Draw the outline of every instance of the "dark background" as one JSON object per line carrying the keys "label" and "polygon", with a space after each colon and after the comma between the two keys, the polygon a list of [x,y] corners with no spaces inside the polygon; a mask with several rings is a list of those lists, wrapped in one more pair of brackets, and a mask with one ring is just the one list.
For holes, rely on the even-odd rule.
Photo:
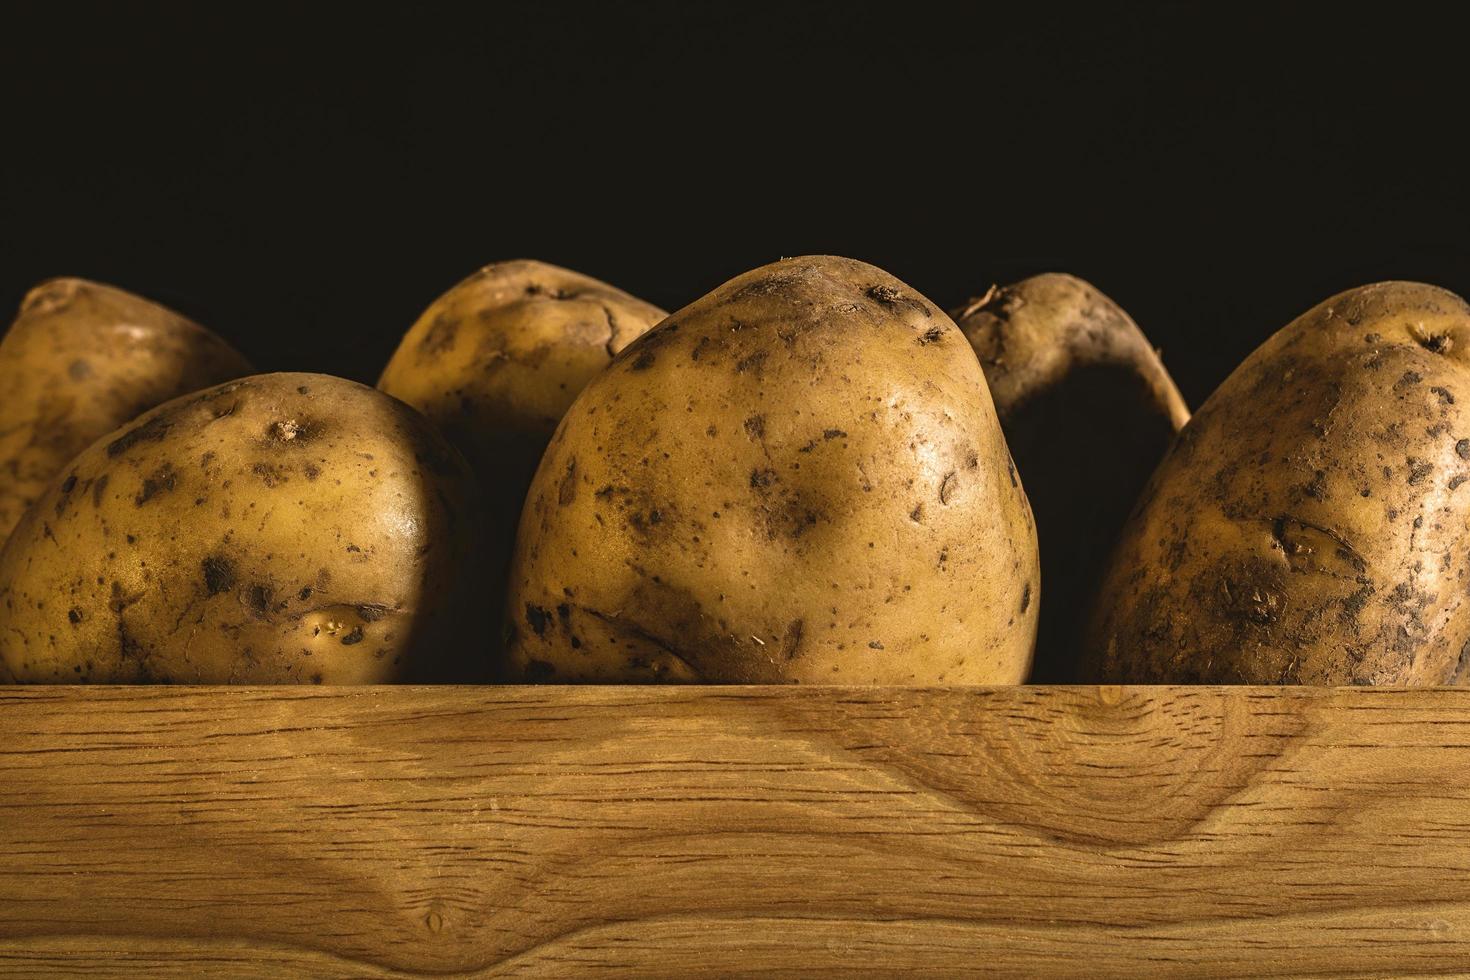
{"label": "dark background", "polygon": [[1333,291],[1381,278],[1420,278],[1470,293],[1466,214],[1467,71],[1460,32],[1407,4],[1354,15],[1337,6],[1143,5],[1087,12],[1030,3],[978,9],[964,21],[909,5],[750,3],[734,5],[489,5],[386,15],[358,7],[26,4],[1,14],[0,302],[10,309],[37,279],[67,273],[105,280],[170,304],[219,331],[266,369],[313,369],[373,381],[400,334],[438,293],[489,260],[529,256],[575,267],[673,309],[741,271],[784,255],[831,251],[878,263],[944,305],[1036,271],[1064,269],[1094,281],[1141,322],[1195,405],[1261,339]]}

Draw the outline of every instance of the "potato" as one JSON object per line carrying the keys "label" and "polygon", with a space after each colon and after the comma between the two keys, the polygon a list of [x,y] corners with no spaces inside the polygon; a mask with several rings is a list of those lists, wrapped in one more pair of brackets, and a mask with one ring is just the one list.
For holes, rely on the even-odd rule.
{"label": "potato", "polygon": [[0,658],[21,682],[368,683],[473,675],[488,658],[454,629],[456,619],[475,626],[460,597],[474,582],[472,547],[477,507],[467,464],[413,409],[366,386],[316,374],[269,374],[238,380],[168,402],[91,445],[57,476],[0,551],[0,603],[7,628],[0,632]]}
{"label": "potato", "polygon": [[1037,683],[1065,683],[1077,681],[1082,622],[1094,596],[1104,563],[1141,489],[1190,415],[1182,396],[1137,325],[1114,302],[1086,282],[1066,274],[1042,274],[987,293],[954,315],[979,357],[1001,425],[1035,513],[1047,586],[1047,604],[1042,608],[1031,680]]}
{"label": "potato", "polygon": [[1194,415],[1145,491],[1106,573],[1088,639],[1088,677],[1115,682],[1422,685],[1465,683],[1470,662],[1470,550],[1464,546],[1470,503],[1470,308],[1459,297],[1429,285],[1392,281],[1350,290],[1325,301],[1282,329],[1244,361]]}
{"label": "potato", "polygon": [[95,440],[147,410],[180,395],[251,373],[250,363],[211,332],[162,307],[121,290],[73,277],[47,281],[28,293],[11,328],[0,343],[0,497],[0,542],[11,532],[25,510],[59,471],[77,454]]}
{"label": "potato", "polygon": [[488,265],[437,299],[406,334],[378,382],[379,389],[419,409],[468,458],[479,478],[486,506],[486,559],[497,616],[515,529],[532,475],[561,417],[584,386],[623,348],[666,315],[663,311],[598,280],[561,268],[536,261],[512,261]]}
{"label": "potato", "polygon": [[844,258],[808,257],[770,264],[734,279],[670,317],[634,343],[584,389],[562,422],[535,476],[520,525],[508,599],[508,669],[512,679],[588,682],[1012,684],[1026,676],[1035,632],[1040,585],[1034,525],[975,356],[950,319],[911,288],[872,266]]}

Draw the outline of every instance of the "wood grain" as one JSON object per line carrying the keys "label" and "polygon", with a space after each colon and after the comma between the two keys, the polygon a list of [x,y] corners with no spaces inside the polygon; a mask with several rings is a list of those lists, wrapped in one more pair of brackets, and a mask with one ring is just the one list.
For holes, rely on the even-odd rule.
{"label": "wood grain", "polygon": [[317,689],[0,688],[0,975],[94,972],[119,976],[563,976],[590,972],[659,977],[752,975],[1066,976],[1450,975],[1470,969],[1470,691],[1169,688],[866,689],[862,688],[321,688]]}

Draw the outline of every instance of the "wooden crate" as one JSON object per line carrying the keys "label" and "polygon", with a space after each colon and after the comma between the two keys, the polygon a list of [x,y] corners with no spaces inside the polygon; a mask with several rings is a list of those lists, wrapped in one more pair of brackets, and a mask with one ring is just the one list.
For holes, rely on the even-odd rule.
{"label": "wooden crate", "polygon": [[92,970],[126,976],[564,976],[591,972],[656,977],[856,974],[919,976],[1419,975],[1470,970],[1470,691],[1219,688],[1039,688],[973,689],[540,687],[536,688],[0,688],[0,975]]}

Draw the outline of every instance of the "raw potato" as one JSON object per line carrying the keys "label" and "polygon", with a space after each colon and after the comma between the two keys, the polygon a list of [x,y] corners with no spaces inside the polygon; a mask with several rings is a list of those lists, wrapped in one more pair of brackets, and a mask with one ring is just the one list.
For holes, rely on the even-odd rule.
{"label": "raw potato", "polygon": [[0,659],[21,682],[366,683],[468,676],[486,671],[484,648],[457,635],[455,621],[475,627],[458,598],[474,582],[471,550],[477,510],[467,466],[420,415],[392,398],[350,381],[314,374],[270,374],[235,381],[168,402],[95,443],[66,467],[22,521],[0,554],[0,600],[7,628],[0,632]]}
{"label": "raw potato", "polygon": [[1465,547],[1470,505],[1470,309],[1458,296],[1428,285],[1392,281],[1343,292],[1306,313],[1258,348],[1200,408],[1150,482],[1105,577],[1089,638],[1090,677],[1111,682],[1424,685],[1465,683],[1470,654],[1470,548]]}
{"label": "raw potato", "polygon": [[1039,625],[1036,655],[1030,680],[1034,683],[1074,683],[1078,678],[1081,629],[1110,551],[1140,491],[1189,416],[1187,406],[1155,351],[1129,315],[1093,286],[1073,276],[1053,273],[1035,276],[990,292],[954,315],[979,357],[1003,430],[1036,516],[1048,592]]}
{"label": "raw potato", "polygon": [[665,316],[663,311],[598,280],[562,268],[535,261],[509,261],[486,266],[435,301],[406,334],[378,382],[379,389],[419,409],[466,455],[479,478],[485,500],[490,600],[498,615],[513,536],[531,479],[556,426],[579,392],[617,353]]}
{"label": "raw potato", "polygon": [[812,257],[777,262],[738,277],[662,322],[589,384],[566,415],[536,474],[519,529],[508,610],[510,677],[538,681],[623,682],[981,684],[1017,683],[1027,674],[1035,632],[1040,585],[1034,524],[974,354],[949,318],[911,288],[871,265],[842,258]]}
{"label": "raw potato", "polygon": [[0,343],[0,486],[0,542],[9,534],[32,501],[73,457],[97,439],[149,409],[183,394],[253,372],[243,357],[209,331],[163,307],[119,289],[74,278],[48,280],[26,294],[16,319]]}

